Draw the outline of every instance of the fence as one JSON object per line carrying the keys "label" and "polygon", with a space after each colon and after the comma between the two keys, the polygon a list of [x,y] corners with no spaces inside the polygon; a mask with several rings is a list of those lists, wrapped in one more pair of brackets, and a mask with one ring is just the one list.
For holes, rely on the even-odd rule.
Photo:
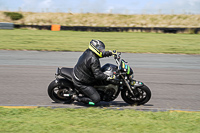
{"label": "fence", "polygon": [[0,29],[13,29],[14,27],[13,23],[0,22]]}
{"label": "fence", "polygon": [[[101,27],[83,26],[62,26],[61,25],[60,30],[64,30],[81,31],[85,31],[102,32],[126,32],[130,31],[147,32],[154,32],[171,33],[182,33],[187,32],[191,33],[196,34],[200,33],[200,28],[173,28],[155,27],[123,27]],[[15,24],[14,27],[15,28],[35,28],[40,30],[44,29],[47,30],[51,30],[51,25],[19,25]]]}

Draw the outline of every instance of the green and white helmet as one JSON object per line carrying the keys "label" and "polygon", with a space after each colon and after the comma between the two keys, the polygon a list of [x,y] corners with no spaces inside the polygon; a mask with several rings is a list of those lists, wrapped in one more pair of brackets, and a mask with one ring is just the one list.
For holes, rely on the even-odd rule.
{"label": "green and white helmet", "polygon": [[102,57],[102,54],[105,50],[105,46],[103,42],[99,40],[92,40],[89,44],[89,49],[94,52],[94,53],[100,57]]}

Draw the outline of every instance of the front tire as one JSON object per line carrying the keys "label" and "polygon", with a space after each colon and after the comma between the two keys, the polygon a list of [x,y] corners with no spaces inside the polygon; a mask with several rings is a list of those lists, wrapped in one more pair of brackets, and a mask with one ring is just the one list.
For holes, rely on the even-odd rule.
{"label": "front tire", "polygon": [[59,84],[61,83],[56,82],[56,80],[55,80],[51,82],[48,87],[48,94],[50,98],[54,101],[58,103],[64,103],[69,104],[73,102],[74,100],[71,99],[72,96],[70,92],[74,90],[72,90],[72,85],[68,83],[65,83],[65,85],[63,84]]}
{"label": "front tire", "polygon": [[124,101],[129,104],[134,105],[142,105],[146,103],[150,100],[151,96],[151,92],[149,88],[145,85],[141,86],[143,87],[139,87],[137,88],[139,93],[135,96],[132,96],[132,95],[128,89],[128,88],[123,89],[121,92],[121,96]]}

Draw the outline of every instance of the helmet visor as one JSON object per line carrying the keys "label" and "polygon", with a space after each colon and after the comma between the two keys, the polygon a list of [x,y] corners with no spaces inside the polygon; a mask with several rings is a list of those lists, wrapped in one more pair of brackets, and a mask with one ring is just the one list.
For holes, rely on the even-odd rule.
{"label": "helmet visor", "polygon": [[99,45],[98,47],[97,45],[97,49],[101,52],[104,52],[105,50],[105,46],[103,46]]}

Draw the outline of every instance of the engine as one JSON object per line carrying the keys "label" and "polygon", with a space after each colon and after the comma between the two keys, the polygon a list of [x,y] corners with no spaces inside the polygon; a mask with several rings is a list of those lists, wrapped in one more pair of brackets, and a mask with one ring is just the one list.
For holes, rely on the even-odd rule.
{"label": "engine", "polygon": [[[119,92],[118,85],[109,84],[105,82],[103,83],[98,83],[98,85],[96,86],[94,86],[99,93],[101,97],[102,102],[103,101],[107,101],[107,102],[111,101],[115,99]],[[116,72],[118,67],[115,65],[107,63],[107,64],[104,65],[101,69],[102,72],[105,72],[103,73],[109,76],[113,76],[114,72]]]}
{"label": "engine", "polygon": [[109,85],[94,86],[98,92],[100,94],[101,98],[102,101],[106,101],[107,102],[112,101],[117,97],[119,92],[120,92],[118,86],[119,85],[107,84]]}

